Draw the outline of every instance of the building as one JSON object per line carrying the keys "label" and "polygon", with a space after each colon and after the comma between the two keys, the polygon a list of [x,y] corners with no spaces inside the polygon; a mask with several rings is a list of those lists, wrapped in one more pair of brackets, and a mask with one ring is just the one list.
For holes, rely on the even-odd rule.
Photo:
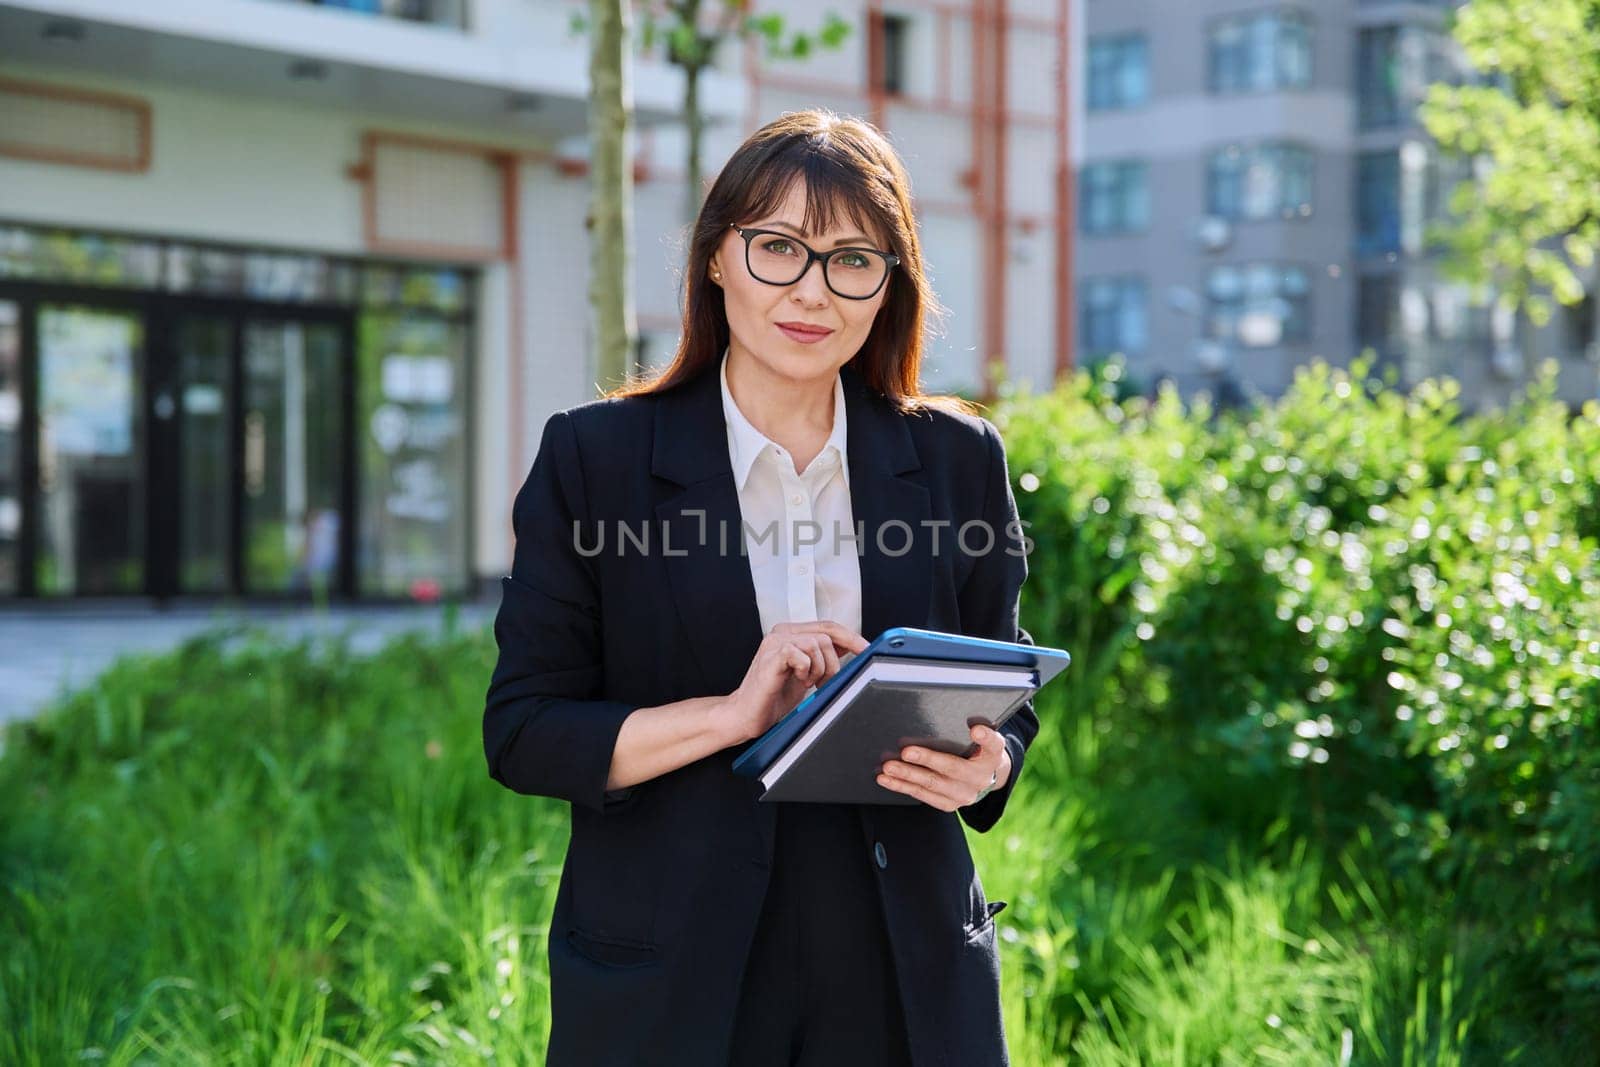
{"label": "building", "polygon": [[[0,0],[0,417],[0,599],[302,597],[321,588],[339,598],[435,597],[492,588],[511,557],[510,509],[550,412],[595,396],[587,306],[586,42],[570,25],[582,2],[539,0]],[[935,285],[950,314],[929,348],[929,386],[981,393],[998,372],[1042,386],[1071,361],[1070,264],[1054,255],[1070,235],[1066,0],[857,0],[828,6],[858,27],[842,45],[801,62],[769,60],[757,43],[722,48],[700,91],[711,124],[703,154],[708,175],[748,131],[789,108],[823,105],[877,119],[907,156]],[[684,218],[682,72],[648,56],[636,63],[636,268],[642,367],[669,357],[676,342]],[[762,3],[802,29],[821,21],[816,4]]]}
{"label": "building", "polygon": [[1147,384],[1168,377],[1186,391],[1224,386],[1274,395],[1286,388],[1296,367],[1316,358],[1343,365],[1366,346],[1407,385],[1445,373],[1460,380],[1469,407],[1498,404],[1520,388],[1543,358],[1560,360],[1560,394],[1573,404],[1597,394],[1593,300],[1561,314],[1541,330],[1472,303],[1463,285],[1444,280],[1424,239],[1426,225],[1445,218],[1449,192],[1468,169],[1442,155],[1418,121],[1417,107],[1429,82],[1462,80],[1470,74],[1444,23],[1456,0],[1329,0],[1264,4],[1257,0],[1086,0],[1083,143],[1077,235],[1079,348],[1086,359],[1123,352],[1133,379]]}
{"label": "building", "polygon": [[[510,556],[509,510],[547,412],[594,395],[588,366],[584,250],[587,48],[570,26],[571,5],[503,0],[148,0],[5,0],[0,10],[0,390],[0,598],[295,596],[324,590],[336,598],[427,598],[465,593],[503,571]],[[662,63],[640,62],[633,83],[643,127],[678,115],[682,75]],[[713,73],[707,89],[715,122],[743,116],[743,80]]]}

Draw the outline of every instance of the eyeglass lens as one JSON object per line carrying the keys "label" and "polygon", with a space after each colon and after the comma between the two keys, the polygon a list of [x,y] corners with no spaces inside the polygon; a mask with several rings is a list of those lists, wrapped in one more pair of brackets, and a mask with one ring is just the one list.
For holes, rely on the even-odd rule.
{"label": "eyeglass lens", "polygon": [[[757,234],[750,241],[748,247],[748,265],[752,274],[761,281],[776,285],[792,284],[800,278],[808,263],[805,251],[796,241],[776,234]],[[848,297],[864,297],[872,295],[880,286],[889,268],[887,261],[882,255],[865,250],[847,249],[832,256],[825,263],[827,284],[837,292]]]}

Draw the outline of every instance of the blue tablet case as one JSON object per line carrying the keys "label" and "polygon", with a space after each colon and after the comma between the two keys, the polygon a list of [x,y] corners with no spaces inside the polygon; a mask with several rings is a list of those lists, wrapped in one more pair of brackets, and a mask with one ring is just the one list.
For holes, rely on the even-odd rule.
{"label": "blue tablet case", "polygon": [[[1069,665],[1071,656],[1064,650],[1022,643],[999,641],[907,627],[887,629],[841,667],[837,674],[815,690],[748,747],[733,763],[734,773],[758,778],[821,711],[876,657],[945,661],[975,666],[990,665],[1029,667],[1035,672],[1035,692]],[[916,802],[913,798],[883,788],[869,775],[861,785],[870,799],[881,803]],[[841,722],[860,712],[853,706],[828,728],[813,749],[826,751],[820,742],[834,732]],[[922,696],[923,711],[931,711],[943,703],[930,694]],[[809,752],[785,773],[784,778],[812,761],[815,751]],[[867,690],[888,692],[884,683],[875,682]],[[772,784],[773,799],[779,799],[781,780]],[[875,753],[866,755],[869,764],[876,759]],[[910,708],[908,713],[917,718],[917,708]],[[1001,714],[1009,714],[1013,708],[1004,708]],[[915,700],[912,694],[902,694],[906,699]]]}

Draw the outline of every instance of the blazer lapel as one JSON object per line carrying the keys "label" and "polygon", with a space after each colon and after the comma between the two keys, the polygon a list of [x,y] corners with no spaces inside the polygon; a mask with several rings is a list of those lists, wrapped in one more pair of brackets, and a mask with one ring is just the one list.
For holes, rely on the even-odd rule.
{"label": "blazer lapel", "polygon": [[[739,549],[742,517],[731,468],[718,374],[712,369],[658,398],[651,472],[683,488],[654,508],[674,602],[708,693],[731,692],[741,681],[763,638],[748,558]],[[933,568],[929,526],[930,504],[927,487],[904,475],[922,468],[907,421],[867,385],[850,363],[841,370],[848,423],[847,445],[852,507],[859,541],[863,636],[870,640],[889,627],[927,625]]]}
{"label": "blazer lapel", "polygon": [[907,417],[896,412],[883,397],[872,390],[849,363],[841,371],[848,418],[847,443],[853,517],[861,540],[857,547],[861,575],[862,633],[869,642],[891,626],[926,626],[930,604],[933,563],[928,522],[931,515],[929,493],[924,484],[903,475],[922,469]]}

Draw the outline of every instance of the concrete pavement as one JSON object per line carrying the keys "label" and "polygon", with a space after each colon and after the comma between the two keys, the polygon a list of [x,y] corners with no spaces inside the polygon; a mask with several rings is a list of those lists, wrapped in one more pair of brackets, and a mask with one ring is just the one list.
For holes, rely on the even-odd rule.
{"label": "concrete pavement", "polygon": [[[440,605],[333,606],[323,611],[300,605],[257,605],[164,607],[112,602],[0,608],[0,723],[33,715],[66,691],[85,685],[121,655],[137,652],[158,652],[174,648],[187,638],[217,625],[244,622],[260,625],[294,640],[306,635],[321,638],[352,630],[350,648],[358,654],[370,654],[392,637],[407,630],[440,630],[444,608]],[[460,603],[458,626],[489,625],[499,604],[498,599]]]}

